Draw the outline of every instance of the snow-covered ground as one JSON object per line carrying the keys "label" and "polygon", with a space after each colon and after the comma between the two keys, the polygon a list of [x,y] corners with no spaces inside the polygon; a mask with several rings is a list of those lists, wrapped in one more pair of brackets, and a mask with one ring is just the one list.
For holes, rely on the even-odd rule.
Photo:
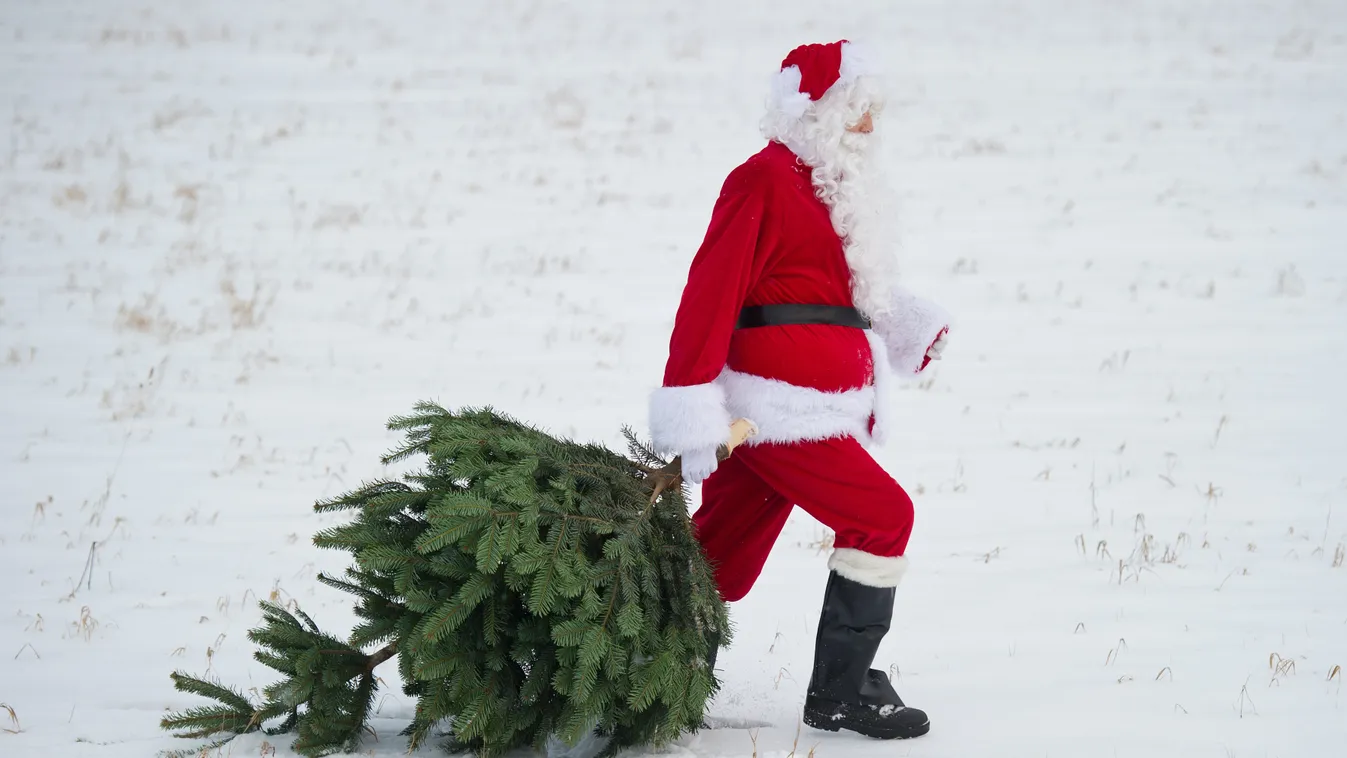
{"label": "snow-covered ground", "polygon": [[[183,745],[157,730],[163,711],[196,702],[171,690],[171,670],[209,671],[245,688],[271,681],[243,635],[259,619],[255,598],[293,599],[338,632],[352,623],[345,598],[313,578],[345,567],[344,555],[314,550],[312,502],[383,474],[377,458],[395,440],[381,425],[422,397],[453,405],[489,404],[563,434],[619,445],[622,423],[644,425],[646,393],[659,382],[675,303],[724,173],[761,145],[755,128],[765,77],[794,44],[853,36],[878,47],[894,76],[883,124],[911,286],[945,304],[959,318],[943,363],[898,398],[907,433],[878,454],[918,503],[912,563],[880,661],[895,668],[904,697],[930,712],[934,731],[915,742],[882,743],[800,729],[794,756],[1320,758],[1347,753],[1347,460],[1347,4],[1334,0],[1277,3],[1006,0],[903,2],[438,2],[6,0],[0,13],[0,697],[0,756],[134,758]],[[728,728],[685,739],[669,755],[786,758],[795,745],[825,569],[822,528],[797,513],[753,594],[733,608],[738,641],[721,659],[726,688],[711,710]],[[412,712],[390,669],[369,755],[405,753],[398,730]],[[230,756],[267,754],[261,736],[238,740]]]}

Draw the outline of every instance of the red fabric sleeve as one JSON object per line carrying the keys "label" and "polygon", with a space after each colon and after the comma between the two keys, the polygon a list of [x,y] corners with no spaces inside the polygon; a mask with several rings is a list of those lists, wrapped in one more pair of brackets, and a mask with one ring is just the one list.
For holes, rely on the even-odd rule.
{"label": "red fabric sleeve", "polygon": [[662,452],[706,451],[728,440],[730,422],[722,386],[714,382],[726,364],[731,338],[741,309],[750,290],[762,275],[766,255],[775,245],[767,218],[769,184],[758,180],[756,168],[745,165],[731,174],[715,204],[706,236],[692,263],[672,331],[663,385],[650,395],[650,428],[655,449]]}
{"label": "red fabric sleeve", "polygon": [[715,379],[725,366],[732,334],[746,296],[761,274],[763,261],[759,251],[770,249],[763,235],[767,204],[765,194],[747,171],[736,171],[727,182],[714,207],[706,236],[693,261],[675,320],[663,383],[666,388],[705,384]]}

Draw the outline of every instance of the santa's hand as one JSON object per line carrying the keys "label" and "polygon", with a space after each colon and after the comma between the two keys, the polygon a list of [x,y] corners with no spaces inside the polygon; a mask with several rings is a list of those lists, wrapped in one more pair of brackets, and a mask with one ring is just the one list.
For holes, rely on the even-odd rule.
{"label": "santa's hand", "polygon": [[928,349],[926,353],[927,360],[939,360],[947,343],[947,338],[948,330],[946,329],[941,331],[937,338]]}
{"label": "santa's hand", "polygon": [[693,485],[699,484],[709,477],[718,468],[717,450],[713,447],[687,451],[681,454],[682,479],[686,482]]}

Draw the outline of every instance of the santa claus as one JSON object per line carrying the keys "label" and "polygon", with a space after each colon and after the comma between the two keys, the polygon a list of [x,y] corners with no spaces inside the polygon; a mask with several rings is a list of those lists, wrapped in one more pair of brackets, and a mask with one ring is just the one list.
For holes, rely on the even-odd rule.
{"label": "santa claus", "polygon": [[[650,398],[650,427],[656,448],[682,457],[685,481],[702,486],[702,503],[692,519],[725,601],[738,601],[750,591],[793,507],[799,506],[836,533],[803,720],[824,730],[846,729],[878,738],[912,738],[930,730],[926,713],[904,705],[884,672],[870,667],[892,619],[895,590],[907,567],[906,550],[913,523],[913,504],[906,492],[871,456],[865,446],[882,438],[889,424],[882,400],[889,377],[916,376],[941,354],[950,321],[941,309],[899,287],[892,248],[884,237],[879,179],[872,161],[875,123],[883,104],[875,80],[855,44],[843,41],[801,46],[787,55],[773,81],[763,130],[770,143],[730,173],[715,204],[705,239],[693,260],[674,325],[663,384]],[[724,462],[717,462],[717,447],[727,442],[732,419],[751,419],[757,433]]]}

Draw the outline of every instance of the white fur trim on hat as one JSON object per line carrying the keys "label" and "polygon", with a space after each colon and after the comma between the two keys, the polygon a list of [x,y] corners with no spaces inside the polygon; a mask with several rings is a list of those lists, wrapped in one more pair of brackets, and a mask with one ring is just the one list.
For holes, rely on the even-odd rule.
{"label": "white fur trim on hat", "polygon": [[671,454],[698,450],[713,449],[729,440],[731,419],[725,407],[725,393],[721,386],[713,382],[698,385],[658,388],[651,394],[649,402],[649,424],[654,447],[657,452]]}
{"label": "white fur trim on hat", "polygon": [[788,115],[792,118],[799,118],[808,110],[812,102],[808,94],[800,91],[802,76],[798,66],[790,66],[780,71],[771,78],[768,102],[768,108]]}
{"label": "white fur trim on hat", "polygon": [[885,588],[898,586],[908,567],[908,561],[904,556],[884,557],[851,548],[836,548],[828,560],[828,567],[843,577],[868,586]]}

